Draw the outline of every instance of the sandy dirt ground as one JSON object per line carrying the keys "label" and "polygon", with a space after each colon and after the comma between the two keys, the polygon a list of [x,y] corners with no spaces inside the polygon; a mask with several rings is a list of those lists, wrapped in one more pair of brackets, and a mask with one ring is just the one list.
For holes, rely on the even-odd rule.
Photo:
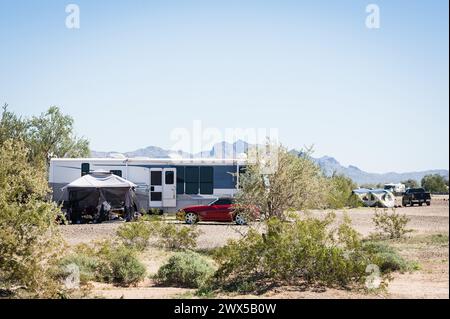
{"label": "sandy dirt ground", "polygon": [[[433,198],[431,207],[424,206],[406,207],[397,208],[397,212],[407,215],[410,219],[408,227],[414,231],[406,239],[393,244],[405,258],[419,262],[421,269],[412,273],[394,274],[393,279],[389,284],[387,292],[378,295],[333,289],[308,290],[304,291],[291,287],[278,288],[260,296],[219,296],[229,298],[237,297],[242,298],[390,298],[449,298],[449,256],[448,245],[449,223],[449,207],[448,196],[437,196]],[[92,290],[92,297],[111,298],[180,298],[193,296],[193,291],[189,289],[166,287],[157,287],[151,279],[147,279],[136,287],[121,288],[106,284],[94,283]],[[60,226],[63,236],[69,245],[74,245],[113,237],[121,222],[110,222],[112,223]],[[228,239],[240,237],[247,227],[216,223],[198,223],[201,234],[198,240],[198,249],[208,249],[224,245]],[[351,217],[353,225],[364,237],[375,231],[372,221],[375,209],[367,208],[361,208],[335,212],[339,222],[346,213]],[[146,266],[149,274],[154,274],[163,263],[170,257],[170,253],[151,248],[142,256],[142,260]],[[429,239],[436,234],[446,235],[446,242],[435,242]],[[312,214],[316,216],[324,216],[326,212],[313,210]],[[190,227],[181,224],[180,227]]]}

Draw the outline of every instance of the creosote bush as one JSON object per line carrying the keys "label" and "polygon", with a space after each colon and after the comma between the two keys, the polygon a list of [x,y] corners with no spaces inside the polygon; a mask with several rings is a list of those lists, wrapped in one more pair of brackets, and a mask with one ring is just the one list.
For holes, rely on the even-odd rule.
{"label": "creosote bush", "polygon": [[412,232],[412,230],[405,228],[410,220],[406,215],[400,215],[394,210],[390,214],[387,209],[382,210],[384,211],[375,210],[375,214],[372,220],[375,225],[376,229],[379,230],[381,235],[387,235],[391,239],[397,239],[403,237],[407,233]]}
{"label": "creosote bush", "polygon": [[374,259],[374,263],[379,266],[380,270],[384,273],[394,272],[397,271],[404,272],[416,270],[419,268],[418,264],[414,262],[408,261],[398,254],[396,250],[384,242],[378,241],[365,241],[363,244],[363,250],[372,255]]}
{"label": "creosote bush", "polygon": [[210,263],[203,257],[200,254],[190,251],[176,253],[169,259],[167,263],[160,267],[155,277],[154,277],[160,284],[191,288],[198,288],[204,285],[213,274],[214,270]]}
{"label": "creosote bush", "polygon": [[138,221],[125,224],[120,227],[117,232],[117,236],[124,245],[131,247],[140,251],[144,250],[148,247],[150,238],[155,238],[158,246],[172,250],[194,249],[197,245],[197,239],[200,234],[200,232],[196,226],[188,226],[175,224],[166,222],[160,216],[148,215],[139,219]]}
{"label": "creosote bush", "polygon": [[351,226],[348,218],[337,228],[331,227],[335,219],[334,214],[328,214],[323,220],[307,216],[290,215],[291,222],[284,222],[277,218],[271,218],[266,221],[266,231],[262,234],[251,228],[242,239],[229,241],[227,245],[218,249],[214,257],[219,267],[209,285],[211,290],[217,289],[242,292],[261,291],[275,285],[313,285],[317,284],[338,287],[359,286],[364,282],[366,268],[372,261],[372,256],[362,249],[362,243],[358,234]]}
{"label": "creosote bush", "polygon": [[159,245],[165,248],[173,250],[177,250],[194,249],[197,245],[197,239],[200,234],[200,232],[196,226],[192,226],[178,225],[172,223],[168,223],[164,221],[155,221],[149,224],[151,228],[153,236],[157,237]]}
{"label": "creosote bush", "polygon": [[121,225],[117,231],[116,235],[117,235],[124,245],[141,251],[145,250],[148,246],[152,231],[151,228],[146,221],[141,219],[135,222],[132,222]]}
{"label": "creosote bush", "polygon": [[103,241],[101,242],[95,242],[90,245],[83,244],[78,246],[73,253],[64,259],[62,265],[74,264],[78,266],[80,270],[80,282],[84,284],[92,280],[111,283],[122,286],[128,286],[136,284],[145,278],[146,270],[145,266],[139,261],[136,250],[119,242],[109,241]]}

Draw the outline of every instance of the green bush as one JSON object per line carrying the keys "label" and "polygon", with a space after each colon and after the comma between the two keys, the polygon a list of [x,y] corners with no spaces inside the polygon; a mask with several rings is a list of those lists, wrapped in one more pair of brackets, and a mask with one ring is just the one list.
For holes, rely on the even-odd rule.
{"label": "green bush", "polygon": [[371,263],[371,256],[362,250],[362,244],[358,235],[351,226],[348,219],[337,229],[330,228],[335,219],[334,214],[329,214],[325,219],[321,220],[308,216],[304,218],[294,217],[292,222],[283,222],[276,218],[272,218],[266,221],[267,230],[263,235],[252,228],[241,240],[230,240],[226,246],[219,249],[215,255],[215,259],[219,267],[211,283],[212,289],[247,292],[256,290],[262,291],[268,287],[285,284],[294,285],[306,284],[310,285],[319,284],[342,287],[362,284],[364,280],[366,267]]}
{"label": "green bush", "polygon": [[139,221],[124,224],[118,229],[116,234],[123,243],[125,245],[129,247],[134,248],[140,251],[144,250],[148,247],[149,241],[151,234],[151,229],[148,224],[145,220],[137,220]]}
{"label": "green bush", "polygon": [[[58,277],[58,266],[64,249],[63,244],[56,222],[59,211],[57,205],[46,200],[49,192],[45,169],[36,162],[32,164],[28,162],[29,151],[21,140],[8,140],[0,142],[0,283],[0,291],[4,291],[16,298],[22,297],[49,298],[58,297],[63,289]],[[3,121],[0,126],[0,132],[3,128]]]}
{"label": "green bush", "polygon": [[107,241],[93,243],[91,246],[85,245],[81,245],[76,248],[74,253],[64,260],[63,265],[67,265],[72,263],[78,266],[80,270],[80,282],[85,283],[91,280],[95,280],[103,282],[113,283],[117,285],[127,286],[136,284],[145,278],[146,268],[138,259],[136,250],[117,242]]}
{"label": "green bush", "polygon": [[408,261],[398,254],[398,252],[387,244],[383,242],[372,241],[368,241],[363,244],[363,249],[368,253],[373,256],[373,261],[380,269],[384,273],[388,273],[398,271],[402,272],[415,270],[419,269],[417,263]]}
{"label": "green bush", "polygon": [[197,244],[197,240],[200,233],[196,226],[182,226],[162,221],[155,221],[151,223],[152,233],[157,236],[159,245],[168,249],[177,250],[192,249],[196,248]]}
{"label": "green bush", "polygon": [[146,215],[136,222],[124,224],[117,230],[117,235],[122,243],[127,246],[142,251],[148,247],[150,237],[154,237],[157,238],[157,245],[168,249],[175,250],[194,249],[197,245],[197,240],[200,233],[196,226],[188,226],[171,223],[164,221],[160,216]]}
{"label": "green bush", "polygon": [[412,230],[405,228],[410,220],[406,215],[399,215],[394,209],[391,214],[386,209],[382,211],[375,210],[375,214],[372,220],[375,225],[376,229],[379,230],[382,235],[386,234],[391,239],[397,239],[412,231]]}
{"label": "green bush", "polygon": [[61,266],[63,268],[69,265],[74,264],[79,268],[80,274],[80,284],[86,284],[90,281],[96,280],[97,276],[96,272],[99,266],[99,259],[94,256],[79,252],[81,253],[74,253],[67,256],[61,261]]}
{"label": "green bush", "polygon": [[124,246],[120,246],[113,249],[109,255],[105,259],[107,267],[102,267],[100,270],[101,275],[110,282],[120,285],[127,286],[136,284],[145,278],[146,270],[145,266],[139,261],[134,250],[132,250]]}
{"label": "green bush", "polygon": [[159,269],[155,279],[162,284],[191,288],[198,288],[205,284],[205,282],[213,275],[214,270],[205,258],[195,252],[188,251],[176,253],[168,260],[168,262]]}

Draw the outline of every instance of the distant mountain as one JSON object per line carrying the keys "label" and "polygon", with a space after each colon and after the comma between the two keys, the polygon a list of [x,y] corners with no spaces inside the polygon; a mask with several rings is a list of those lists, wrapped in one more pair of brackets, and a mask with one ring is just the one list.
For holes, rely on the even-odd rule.
{"label": "distant mountain", "polygon": [[363,171],[357,167],[351,165],[347,167],[343,166],[335,159],[329,156],[325,156],[314,160],[321,167],[325,174],[329,176],[335,172],[349,177],[356,183],[360,185],[365,184],[392,183],[398,183],[410,179],[415,180],[419,182],[425,175],[436,174],[446,177],[448,180],[449,174],[449,170],[432,170],[401,173],[392,172],[384,173],[370,173]]}
{"label": "distant mountain", "polygon": [[[449,170],[432,170],[402,173],[390,172],[381,174],[379,173],[371,173],[360,170],[358,167],[351,165],[347,167],[340,164],[335,158],[328,156],[324,156],[319,158],[312,158],[321,168],[326,175],[330,176],[335,172],[349,177],[356,183],[360,185],[365,184],[392,183],[396,183],[410,179],[420,181],[425,175],[436,174],[449,178]],[[181,151],[175,152],[163,149],[159,147],[151,146],[133,151],[124,153],[114,152],[105,152],[91,151],[91,156],[100,158],[113,157],[117,154],[122,154],[126,157],[171,158],[169,157],[180,156],[184,158],[227,158],[236,157],[245,152],[254,145],[241,140],[234,143],[223,142],[215,144],[209,151],[204,151],[193,155],[189,153]],[[297,155],[301,154],[298,150],[291,150],[290,152]]]}

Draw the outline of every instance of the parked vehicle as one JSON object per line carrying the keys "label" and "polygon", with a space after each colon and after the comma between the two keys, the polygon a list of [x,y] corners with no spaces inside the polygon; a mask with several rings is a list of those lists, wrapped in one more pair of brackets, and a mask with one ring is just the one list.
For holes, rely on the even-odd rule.
{"label": "parked vehicle", "polygon": [[[188,224],[194,224],[200,221],[231,222],[234,222],[239,225],[243,225],[247,224],[247,220],[246,216],[238,211],[233,198],[219,198],[206,205],[188,206],[178,211],[177,215],[177,219],[184,221]],[[255,210],[253,218],[259,218],[259,213]]]}
{"label": "parked vehicle", "polygon": [[391,192],[392,193],[397,196],[403,195],[405,193],[406,189],[406,188],[405,184],[399,183],[390,183],[384,185],[384,189]]}
{"label": "parked vehicle", "polygon": [[427,193],[424,188],[410,188],[409,190],[408,188],[402,198],[402,205],[405,206],[409,205],[412,206],[417,203],[421,207],[425,202],[427,206],[431,206],[431,195],[428,191]]}
{"label": "parked vehicle", "polygon": [[391,208],[395,206],[395,198],[393,194],[389,191],[384,189],[372,189],[361,188],[353,190],[353,193],[357,195],[366,207],[376,207]]}

